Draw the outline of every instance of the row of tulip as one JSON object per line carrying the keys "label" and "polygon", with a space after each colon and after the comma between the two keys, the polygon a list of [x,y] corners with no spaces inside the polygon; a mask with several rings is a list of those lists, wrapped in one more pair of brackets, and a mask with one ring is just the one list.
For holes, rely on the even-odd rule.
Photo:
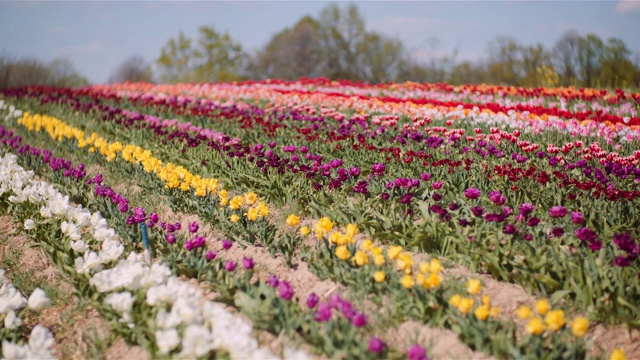
{"label": "row of tulip", "polygon": [[[240,318],[229,313],[223,306],[209,301],[202,306],[202,291],[171,275],[169,267],[160,263],[150,264],[147,254],[132,252],[124,259],[124,247],[115,232],[98,212],[92,213],[85,208],[72,206],[69,200],[48,183],[34,179],[34,173],[25,171],[17,164],[15,155],[8,154],[0,158],[2,195],[16,217],[31,216],[24,221],[27,232],[45,240],[44,235],[57,227],[65,240],[61,243],[45,246],[55,251],[68,250],[62,253],[73,258],[78,280],[86,282],[103,295],[104,304],[112,308],[120,321],[135,333],[152,319],[158,324],[151,350],[157,349],[161,355],[177,350],[176,354],[185,358],[202,356],[215,349],[223,349],[235,358],[258,358],[273,357],[268,350],[259,347],[252,335],[251,325]],[[21,357],[21,352],[30,357],[26,351],[45,351],[40,347],[19,348],[3,342],[3,353],[9,357]],[[12,321],[14,311],[8,311],[5,320],[8,330],[19,324],[19,319]],[[50,334],[40,343],[50,346],[53,340]],[[38,302],[35,292],[30,299],[29,304]],[[45,219],[55,219],[59,224],[53,224]],[[40,215],[45,221],[31,219]],[[23,301],[18,301],[17,308],[21,307]],[[58,259],[62,255],[53,255]]]}
{"label": "row of tulip", "polygon": [[[403,167],[394,164],[388,161],[374,162],[371,166],[371,170],[360,171],[360,175],[370,177],[365,181],[370,184],[361,185],[352,187],[354,192],[374,197],[379,197],[383,202],[380,204],[390,204],[388,199],[393,199],[402,205],[386,208],[391,212],[396,212],[400,209],[403,209],[404,217],[407,218],[407,215],[416,214],[424,215],[431,213],[435,215],[428,218],[438,221],[439,218],[447,227],[451,226],[456,228],[452,222],[457,222],[462,229],[455,229],[456,231],[461,230],[464,232],[465,229],[475,231],[468,231],[463,238],[467,237],[474,240],[472,241],[476,244],[484,239],[478,236],[478,231],[483,225],[487,225],[491,226],[495,223],[502,232],[507,235],[511,235],[516,234],[517,239],[521,237],[524,241],[535,241],[537,247],[538,245],[538,240],[553,235],[553,238],[557,238],[563,242],[559,243],[563,246],[563,243],[568,240],[565,234],[574,233],[577,238],[583,246],[575,246],[575,244],[569,243],[569,247],[571,252],[577,249],[581,253],[589,254],[590,251],[598,251],[603,244],[599,237],[603,236],[607,238],[611,237],[613,239],[612,243],[616,246],[612,248],[604,247],[607,254],[605,257],[606,261],[611,264],[617,263],[619,267],[632,268],[628,271],[629,275],[633,273],[635,266],[634,264],[637,254],[634,258],[635,250],[633,238],[634,234],[633,233],[625,235],[625,230],[628,231],[629,225],[633,220],[624,215],[627,211],[622,209],[630,205],[633,207],[633,203],[628,204],[623,202],[622,207],[617,209],[621,214],[622,218],[617,220],[613,226],[615,228],[611,230],[611,224],[606,224],[606,223],[610,221],[610,219],[601,222],[596,219],[592,219],[589,213],[583,221],[587,222],[588,226],[577,227],[572,229],[575,223],[572,216],[571,222],[567,221],[569,219],[566,215],[562,216],[559,215],[562,211],[558,208],[553,211],[554,207],[561,207],[565,209],[569,208],[574,210],[574,212],[578,212],[585,206],[585,201],[581,201],[575,202],[575,199],[571,199],[572,196],[577,196],[570,192],[567,194],[561,190],[560,193],[561,199],[566,194],[570,201],[574,201],[573,206],[571,206],[563,201],[553,203],[553,202],[541,204],[539,199],[529,202],[527,196],[523,198],[514,197],[513,188],[516,187],[515,195],[519,192],[521,188],[528,188],[525,186],[520,184],[511,186],[511,192],[505,189],[501,186],[495,187],[489,184],[468,182],[460,182],[461,179],[456,178],[443,181],[447,176],[437,171],[432,171],[429,173],[417,174],[421,176],[417,176],[414,174],[408,174],[397,178],[385,179],[390,172],[395,172],[394,169]],[[607,159],[604,161],[611,161],[609,165],[604,164],[598,165],[599,164],[587,163],[592,168],[590,169],[583,168],[579,161],[582,160],[589,162],[591,159],[580,158],[581,154],[574,155],[578,158],[572,158],[574,149],[570,149],[565,145],[569,142],[564,142],[565,146],[562,146],[562,142],[558,144],[562,147],[556,147],[554,144],[551,148],[547,147],[548,151],[546,153],[554,155],[549,155],[545,154],[544,160],[549,162],[548,166],[554,167],[557,164],[551,164],[554,162],[561,163],[562,169],[559,169],[560,172],[564,171],[568,173],[572,173],[572,176],[576,176],[576,172],[572,170],[584,169],[584,175],[580,174],[577,178],[566,177],[564,178],[560,178],[555,174],[556,170],[546,172],[547,177],[553,173],[553,176],[561,180],[559,184],[577,187],[586,187],[586,184],[582,176],[587,176],[587,170],[591,171],[592,177],[595,173],[595,177],[598,183],[603,184],[604,188],[598,191],[608,191],[607,197],[611,197],[620,192],[617,188],[619,187],[630,193],[623,196],[629,196],[629,201],[633,201],[633,189],[634,187],[633,182],[626,180],[629,176],[631,181],[634,177],[633,170],[633,163],[634,159],[627,156],[626,160],[616,154],[611,154],[614,152],[613,145],[608,148],[605,144],[604,149],[596,145],[598,144],[588,144],[583,148],[588,150],[590,155],[592,156],[596,154],[606,157],[611,155],[611,160]],[[513,132],[514,133],[505,132],[498,130],[495,134],[492,129],[490,133],[489,129],[480,127],[480,134],[475,135],[489,135],[493,136],[487,140],[489,140],[494,149],[489,152],[489,147],[485,143],[486,151],[497,159],[509,160],[506,154],[511,153],[510,144],[513,138],[513,144],[517,144],[520,151],[525,152],[511,156],[511,164],[500,163],[498,170],[493,169],[498,178],[503,177],[508,178],[509,182],[520,181],[526,181],[533,176],[538,184],[542,179],[544,183],[549,181],[544,179],[545,171],[534,170],[532,174],[526,167],[518,168],[519,164],[533,163],[534,157],[528,158],[526,154],[527,151],[523,148],[531,147],[536,143],[525,144],[530,138],[523,140]],[[306,159],[308,153],[327,155],[327,148],[322,148],[321,145],[314,143],[309,144],[310,152],[302,152],[303,147],[296,140],[292,143],[285,143],[281,146],[277,146],[272,150],[282,149],[280,154],[288,159],[289,163],[284,165],[284,169],[292,169],[286,165],[288,165],[294,162],[294,156],[299,158],[298,162],[303,162],[301,165],[313,166],[312,165],[319,160]],[[249,212],[249,208],[242,209],[240,213],[231,213],[231,210],[240,210],[241,204],[238,204],[239,199],[233,203],[237,205],[237,209],[226,209],[230,224],[237,224],[244,221],[246,224],[239,228],[236,234],[240,235],[248,223],[259,219]],[[246,163],[248,156],[255,155],[261,152],[266,156],[266,151],[252,149],[255,143],[251,140],[249,150],[247,153],[240,157],[233,153],[233,158],[239,158],[241,159],[229,161],[230,165],[235,168],[234,172],[238,172],[237,168],[246,169],[246,171],[239,171],[242,173],[250,173],[256,170],[251,170],[251,165],[244,167],[243,162]],[[365,257],[361,254],[355,257],[356,251],[355,249],[349,249],[348,246],[345,248],[341,248],[340,251],[335,250],[330,253],[338,260],[345,258],[352,264],[357,265],[370,260],[365,260]],[[379,125],[383,128],[387,129],[387,133],[394,134],[400,132],[394,128],[398,121],[400,124],[408,119],[397,119],[390,117],[392,118],[380,118],[371,120],[375,126],[375,121],[380,121]],[[176,159],[175,151],[162,146],[160,146],[160,140],[157,145],[153,145],[154,154],[160,158],[169,159]],[[372,225],[366,224],[366,219],[364,223],[358,222],[361,226],[369,235],[378,236],[377,238],[382,240],[386,238],[387,241],[396,242],[397,244],[398,239],[389,239],[390,232],[381,235],[382,231],[376,231],[375,227],[372,232]],[[175,107],[171,107],[169,111],[164,110],[160,107],[159,111],[163,111],[155,114],[162,116],[166,116],[163,114],[171,114],[172,110],[181,111],[185,110],[184,114],[187,114],[188,112],[193,110],[187,98],[182,104],[178,103]],[[413,140],[414,134],[407,133],[403,136],[394,139],[399,145],[397,147],[400,149],[410,145]],[[334,160],[330,161],[327,161],[331,175],[332,180],[339,180],[342,175],[338,171],[343,166],[336,161],[337,167],[332,167]],[[453,143],[447,138],[456,133],[447,128],[449,125],[441,127],[445,130],[442,132],[450,134],[443,136],[443,143],[436,145],[437,149],[446,144],[449,146],[455,146],[455,140]],[[191,153],[187,153],[192,164],[197,164],[203,161],[211,160],[206,157],[203,153],[193,152]],[[215,159],[215,163],[212,162],[211,166],[204,167],[202,170],[198,167],[193,165],[187,166],[191,171],[194,174],[201,171],[207,171],[217,165],[222,165],[224,160]],[[472,249],[479,254],[468,254],[470,255],[480,255],[479,258],[472,260],[479,265],[485,263],[491,251],[487,251],[486,255],[481,247],[480,249]],[[90,122],[87,126],[95,130],[93,131],[100,129],[99,133],[103,133],[103,129],[118,129],[115,126],[111,127],[105,124],[98,124]],[[550,281],[548,276],[547,278],[537,276],[537,280],[542,279],[550,284],[545,285],[546,289],[552,288],[557,288],[558,285],[553,283],[557,279],[555,274],[549,277],[552,281]],[[474,150],[477,150],[483,151],[482,146],[479,146],[484,139],[479,138],[476,136],[470,144],[475,145],[474,147],[469,147],[474,151],[470,154],[480,154]],[[365,209],[372,207],[371,203],[367,203],[363,206],[350,209],[349,215],[353,216],[358,214],[362,214]],[[144,129],[135,129],[132,136],[124,137],[129,139],[128,141],[135,143],[139,141],[135,136],[144,136]],[[513,274],[506,272],[502,268],[500,271],[490,268],[490,271],[498,274],[506,279],[513,280]],[[535,208],[530,213],[524,214],[522,209],[517,213],[510,209],[514,207],[519,209],[526,204],[529,204]],[[345,165],[357,162],[362,163],[361,159],[345,156],[343,161],[340,156],[335,160],[341,160]],[[282,119],[288,124],[300,120],[291,112]],[[443,150],[445,151],[426,151],[427,155],[445,156],[456,154],[446,153],[448,149]],[[415,192],[415,185],[416,181],[423,182],[428,189],[428,191]],[[403,234],[414,234],[416,229],[415,224],[408,223],[408,229],[401,232]],[[410,281],[421,283],[425,281],[418,281],[417,276],[409,278],[404,277],[404,281],[398,283],[410,284]],[[315,118],[322,117],[332,118],[338,116],[336,113],[322,112]],[[449,162],[441,162],[450,172],[453,168],[454,172],[460,166],[453,165]],[[223,176],[215,175],[224,183],[229,184],[229,180],[234,178],[229,176]],[[217,116],[226,111],[224,107],[206,116],[216,117]],[[338,216],[340,224],[344,225],[353,221],[351,219]],[[128,104],[123,106],[126,106],[128,110],[136,107],[134,106],[145,106],[145,109],[149,109],[148,105],[142,104]],[[486,204],[479,204],[475,201],[480,201],[485,202],[485,198],[480,195],[485,192],[489,193],[489,201],[486,201]],[[294,103],[293,98],[288,100],[285,99],[282,103],[283,107],[295,104]],[[497,133],[500,138],[507,140],[506,145],[499,145],[499,138],[497,143],[495,142]],[[370,123],[366,116],[361,120],[355,120],[357,125],[363,123],[365,124]],[[480,168],[475,166],[477,165],[463,163],[466,170]],[[257,194],[266,195],[265,198],[272,202],[272,197],[266,194],[263,189],[261,192],[258,188]],[[430,128],[431,134],[439,134],[439,128],[435,126]],[[531,134],[523,130],[523,138],[527,136],[535,137],[540,135],[535,133]],[[296,196],[291,197],[297,197],[305,192],[305,188],[303,187],[297,190]],[[277,129],[273,132],[279,137],[287,133]],[[545,210],[542,214],[547,214],[542,216],[533,212],[541,208]],[[123,138],[124,134],[126,132],[121,131],[116,133],[118,139]],[[628,150],[631,146],[622,145],[620,150],[626,151],[629,155]],[[321,212],[327,203],[322,204],[317,204],[317,207]],[[122,105],[122,100],[109,99],[113,108],[115,102],[120,101]],[[628,173],[629,170],[625,168],[620,168],[620,166],[631,166],[631,177]],[[509,266],[517,265],[521,266],[522,262],[518,263],[517,258]],[[544,234],[539,234],[538,228],[542,226],[544,227]],[[491,250],[491,246],[495,246],[492,241],[488,243],[487,250]],[[252,190],[246,184],[244,188],[240,188],[244,193],[244,190]],[[438,165],[430,165],[436,168],[440,168],[439,161],[433,161]],[[55,110],[64,113],[64,107],[62,106]],[[319,122],[322,126],[319,130],[323,128],[326,123],[330,124],[330,120],[329,122]],[[346,205],[337,204],[338,208],[346,209]],[[615,252],[619,250],[626,253],[616,253],[613,257],[611,250]],[[322,159],[317,165],[320,171],[322,166]],[[228,153],[230,149],[226,150],[222,147],[220,153],[224,152]],[[518,251],[522,251],[519,246],[515,247],[516,255]],[[456,188],[460,189],[458,196],[454,194]],[[318,141],[322,139],[322,136],[317,136],[314,140]],[[594,298],[593,294],[587,294],[586,298]],[[300,160],[308,160],[311,162],[309,165]],[[348,171],[352,167],[344,166],[347,169],[347,174],[351,176]],[[415,220],[416,216],[410,216],[408,220]],[[231,123],[225,125],[231,128],[235,125]],[[461,193],[465,189],[469,190],[469,196],[467,196],[467,192]],[[499,268],[502,261],[495,261]],[[623,161],[628,161],[632,165],[625,165]],[[372,146],[377,146],[371,143],[365,143],[365,145]],[[602,294],[611,290],[609,289],[603,289]],[[272,171],[268,176],[277,176]],[[444,121],[444,119],[435,119],[432,121]],[[574,148],[577,142],[570,142]],[[341,195],[346,195],[344,191],[337,193]],[[567,286],[563,284],[559,287],[564,289]],[[344,143],[349,143],[349,138],[346,138]],[[372,194],[370,190],[375,188],[376,191]],[[559,152],[563,154],[563,158],[558,156]],[[498,193],[497,194],[491,195],[492,190]],[[512,205],[507,209],[504,207],[508,204]],[[226,201],[233,200],[233,197],[229,197]],[[200,101],[199,98],[191,101],[194,102]],[[313,117],[308,117],[309,121],[313,121]],[[124,112],[124,116],[132,115]],[[547,252],[546,249],[542,249],[542,253]],[[528,190],[532,195],[535,191]],[[375,258],[371,257],[370,261],[373,262]],[[231,151],[239,152],[237,148]],[[525,159],[521,163],[520,161],[521,157]],[[481,191],[477,196],[475,195],[477,191]],[[614,207],[621,207],[617,203]],[[547,225],[551,225],[553,227],[546,228]],[[572,228],[568,232],[565,228]],[[351,254],[355,254],[352,261]],[[47,109],[56,109],[53,106]],[[260,139],[252,136],[251,139]],[[263,140],[262,143],[266,144],[268,142]],[[245,138],[245,136],[234,135],[240,137]],[[384,136],[385,140],[389,138],[388,136]],[[150,142],[157,141],[152,138]],[[335,151],[336,154],[341,153],[340,151]],[[526,205],[524,212],[528,211]],[[532,275],[531,279],[535,279],[536,277]],[[505,202],[500,198],[505,197]],[[594,171],[594,169],[598,169],[600,172]],[[371,182],[371,179],[379,180]],[[389,183],[393,183],[389,189]],[[283,185],[282,190],[287,189]],[[428,198],[427,204],[423,204]],[[256,208],[255,213],[260,211]],[[253,116],[259,116],[257,112],[256,115],[250,115]],[[395,149],[393,154],[395,160]],[[280,168],[281,164],[275,167]],[[309,112],[313,109],[309,107]],[[492,121],[489,116],[488,121]],[[605,224],[605,226],[600,226],[600,224]],[[591,228],[595,228],[595,233]],[[227,133],[226,128],[223,132]],[[351,141],[355,140],[352,136]],[[254,108],[250,107],[252,112]],[[383,122],[389,122],[384,125]],[[466,153],[461,151],[462,155]],[[534,203],[538,206],[535,206],[531,203]],[[511,250],[513,253],[513,244]],[[371,183],[377,184],[372,186]],[[529,264],[525,265],[530,268]],[[630,140],[634,140],[632,136]],[[472,158],[468,160],[476,160]],[[572,164],[574,168],[570,168]],[[461,166],[459,170],[463,170]],[[357,181],[354,185],[358,185]],[[235,222],[231,221],[235,218]],[[520,227],[522,222],[522,230]],[[625,225],[622,227],[618,226],[620,225]],[[558,261],[558,259],[554,259],[554,261]],[[517,279],[515,281],[523,281]],[[244,147],[241,151],[244,152]],[[565,147],[568,150],[565,152]],[[433,176],[433,181],[430,180]],[[580,183],[575,183],[576,180]],[[330,211],[325,214],[330,214]],[[335,216],[331,215],[332,219]],[[455,235],[451,234],[452,238]],[[248,107],[242,106],[246,109]],[[380,273],[378,277],[381,278]],[[597,294],[596,298],[600,296]],[[465,125],[461,128],[464,129]],[[110,130],[108,133],[112,133]],[[337,245],[338,247],[343,245]],[[188,147],[186,150],[189,151]],[[496,156],[501,154],[501,156]],[[422,176],[424,174],[424,179]],[[581,228],[582,230],[578,232]],[[281,111],[282,109],[277,110]]]}
{"label": "row of tulip", "polygon": [[[487,318],[482,315],[482,309],[485,309],[486,304],[486,300],[484,300],[482,306],[478,307],[479,311],[474,311],[476,318],[480,320],[480,319],[484,320]],[[406,287],[410,287],[412,286],[407,286],[414,280],[409,277],[410,281],[406,276],[400,282]],[[338,255],[341,253],[345,254],[344,253],[345,249],[344,246],[341,251],[336,250],[336,257],[344,259],[348,259],[348,254],[346,257],[343,255]],[[400,251],[398,249],[394,249],[389,255],[391,260],[395,260],[394,259],[393,257],[397,257],[397,255]],[[365,261],[363,260],[358,261],[357,259],[363,259],[363,255],[358,256],[354,257],[356,264],[359,262],[362,263]],[[236,204],[241,201],[236,196],[234,203],[237,203]],[[242,205],[235,205],[231,204],[230,207],[238,207]],[[403,261],[402,262],[406,264],[407,263],[406,256],[405,256]],[[321,230],[322,223],[321,221],[319,227]],[[327,220],[324,220],[325,225],[326,227],[326,224]],[[377,273],[379,279],[380,277],[379,272],[378,274]],[[416,280],[420,279],[416,276]],[[289,223],[293,223],[294,221],[293,220]],[[439,282],[439,280],[434,281]],[[336,234],[338,233],[334,233],[332,234]],[[438,279],[436,275],[436,279]],[[379,251],[381,250],[376,250]],[[438,265],[433,265],[436,266]],[[421,283],[423,282],[418,282]]]}

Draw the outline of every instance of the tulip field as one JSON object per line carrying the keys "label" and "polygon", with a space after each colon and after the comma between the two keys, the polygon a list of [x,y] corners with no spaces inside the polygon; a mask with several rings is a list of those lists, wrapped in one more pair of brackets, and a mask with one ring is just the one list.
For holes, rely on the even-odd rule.
{"label": "tulip field", "polygon": [[[565,88],[521,88],[481,85],[450,86],[445,84],[370,84],[304,78],[297,81],[272,80],[201,84],[124,83],[77,88],[27,87],[0,91],[0,333],[2,359],[52,358],[393,359],[638,359],[640,350],[640,93],[631,91]],[[74,333],[88,333],[81,321],[50,320],[71,304],[91,313],[101,323],[102,340],[76,354],[66,352]],[[14,255],[16,239],[64,282],[64,287],[41,279],[26,255]]]}

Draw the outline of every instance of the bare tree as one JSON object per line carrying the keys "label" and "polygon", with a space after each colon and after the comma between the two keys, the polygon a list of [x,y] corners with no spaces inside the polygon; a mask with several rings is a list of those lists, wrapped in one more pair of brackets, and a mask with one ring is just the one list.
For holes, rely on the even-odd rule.
{"label": "bare tree", "polygon": [[147,63],[145,61],[143,57],[139,55],[133,55],[120,64],[112,73],[109,79],[109,83],[126,82],[124,81],[137,82],[152,82],[152,73],[151,66]]}
{"label": "bare tree", "polygon": [[561,38],[556,42],[553,51],[553,57],[557,71],[561,77],[561,81],[563,85],[568,85],[573,84],[577,81],[579,64],[578,63],[578,53],[580,45],[580,36],[574,29],[563,34]]}

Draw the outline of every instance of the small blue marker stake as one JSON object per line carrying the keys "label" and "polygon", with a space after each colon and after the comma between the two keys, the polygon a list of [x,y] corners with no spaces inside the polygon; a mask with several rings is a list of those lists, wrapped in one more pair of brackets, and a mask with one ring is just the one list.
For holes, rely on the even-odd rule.
{"label": "small blue marker stake", "polygon": [[149,238],[148,237],[147,231],[147,227],[145,223],[143,222],[140,223],[140,228],[141,230],[143,243],[144,247],[146,250],[150,250]]}

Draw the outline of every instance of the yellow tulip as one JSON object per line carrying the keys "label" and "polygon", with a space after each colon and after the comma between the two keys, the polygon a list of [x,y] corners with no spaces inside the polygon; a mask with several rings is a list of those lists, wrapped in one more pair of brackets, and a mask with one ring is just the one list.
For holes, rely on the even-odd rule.
{"label": "yellow tulip", "polygon": [[522,305],[515,311],[519,318],[522,319],[527,319],[533,316],[533,314],[531,310],[528,306]]}
{"label": "yellow tulip", "polygon": [[487,319],[489,317],[490,311],[489,307],[485,305],[484,305],[477,307],[474,311],[474,315],[478,320],[482,320],[483,321]]}
{"label": "yellow tulip", "polygon": [[626,360],[626,354],[624,350],[619,348],[615,348],[617,349],[614,349],[609,358],[609,360]]}
{"label": "yellow tulip", "polygon": [[554,331],[556,331],[563,327],[565,323],[564,314],[563,310],[554,310],[548,312],[545,317],[545,322],[548,328],[549,328]]}
{"label": "yellow tulip", "polygon": [[388,252],[387,252],[390,259],[395,260],[397,259],[403,250],[401,246],[391,246],[388,250]]}
{"label": "yellow tulip", "polygon": [[581,337],[585,335],[588,330],[589,326],[589,324],[588,320],[584,317],[578,317],[572,322],[571,326],[572,334],[577,337]]}
{"label": "yellow tulip", "polygon": [[414,283],[415,283],[413,277],[410,275],[404,275],[400,282],[404,287],[409,289],[409,288],[413,287]]}
{"label": "yellow tulip", "polygon": [[360,250],[361,249],[364,251],[369,251],[373,248],[373,244],[372,240],[368,239],[365,239],[360,246]]}
{"label": "yellow tulip", "polygon": [[537,335],[542,333],[544,331],[545,327],[542,318],[538,317],[535,317],[530,320],[526,327],[526,331],[531,334]]}
{"label": "yellow tulip", "polygon": [[350,252],[346,246],[338,246],[336,249],[335,254],[338,258],[345,261],[349,259],[350,255],[351,255]]}
{"label": "yellow tulip", "polygon": [[437,259],[433,259],[430,261],[429,268],[430,272],[437,273],[441,272],[443,268],[440,261]]}
{"label": "yellow tulip", "polygon": [[462,298],[457,308],[461,313],[465,314],[469,313],[472,307],[474,302],[472,298]]}
{"label": "yellow tulip", "polygon": [[357,251],[355,254],[353,259],[358,266],[362,266],[368,264],[369,262],[369,258],[367,254],[365,252],[361,251]]}
{"label": "yellow tulip", "polygon": [[466,285],[467,290],[469,293],[474,295],[481,291],[481,283],[479,279],[469,279]]}
{"label": "yellow tulip", "polygon": [[545,299],[541,299],[536,302],[535,307],[536,311],[541,315],[545,315],[549,310],[550,309],[550,305],[548,301]]}
{"label": "yellow tulip", "polygon": [[287,218],[286,220],[286,224],[289,226],[293,227],[298,225],[300,222],[300,217],[295,215],[296,214],[290,214]]}
{"label": "yellow tulip", "polygon": [[375,281],[379,283],[384,281],[386,277],[386,275],[384,271],[376,271],[373,276]]}

